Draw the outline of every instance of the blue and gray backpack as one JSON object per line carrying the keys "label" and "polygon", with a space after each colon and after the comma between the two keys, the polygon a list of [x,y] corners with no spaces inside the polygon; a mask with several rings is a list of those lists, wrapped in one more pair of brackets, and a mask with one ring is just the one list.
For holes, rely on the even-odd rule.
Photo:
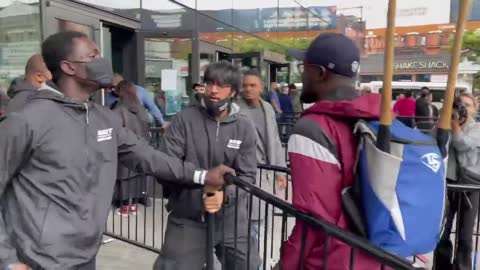
{"label": "blue and gray backpack", "polygon": [[[362,121],[356,123],[354,132],[359,136],[356,172],[356,179],[354,188],[344,190],[344,202],[345,210],[356,228],[357,232],[367,237],[370,242],[388,251],[403,257],[425,254],[434,250],[441,236],[446,194],[446,166],[435,139],[416,130],[409,128],[399,121],[394,119],[391,126],[391,134],[390,153],[386,153],[376,148],[376,136],[379,126],[379,121],[366,122]],[[356,204],[356,209],[347,206]]]}

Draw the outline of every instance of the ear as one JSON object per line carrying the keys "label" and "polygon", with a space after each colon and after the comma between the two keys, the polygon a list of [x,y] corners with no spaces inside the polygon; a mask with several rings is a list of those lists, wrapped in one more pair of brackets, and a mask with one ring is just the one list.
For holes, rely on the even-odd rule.
{"label": "ear", "polygon": [[236,90],[232,90],[232,92],[230,96],[230,98],[235,98],[237,91]]}
{"label": "ear", "polygon": [[320,81],[324,81],[328,79],[328,73],[325,67],[321,66],[320,67],[318,70],[320,70],[317,72],[319,72],[317,76]]}
{"label": "ear", "polygon": [[76,71],[76,68],[70,63],[66,61],[62,61],[60,64],[60,67],[62,71],[66,74],[70,75],[71,76],[75,75]]}

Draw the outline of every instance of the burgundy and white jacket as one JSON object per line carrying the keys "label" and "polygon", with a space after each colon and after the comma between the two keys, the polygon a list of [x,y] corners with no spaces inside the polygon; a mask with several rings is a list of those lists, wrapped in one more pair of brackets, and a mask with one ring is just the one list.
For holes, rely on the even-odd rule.
{"label": "burgundy and white jacket", "polygon": [[[353,175],[357,143],[353,133],[353,123],[358,119],[378,119],[380,115],[380,105],[381,99],[379,95],[373,94],[348,100],[334,101],[321,101],[306,110],[298,121],[289,140],[288,149],[292,173],[293,193],[293,205],[301,211],[316,216],[345,230],[349,230],[344,212],[342,208],[342,190],[346,187],[351,186],[354,179]],[[304,249],[304,270],[315,270],[324,269],[324,257],[325,235],[321,232],[306,226],[306,239]],[[292,233],[282,248],[281,270],[300,270],[300,263],[303,223],[297,220]],[[333,270],[343,270],[350,269],[350,260],[351,248],[345,244],[330,237],[328,245],[328,260],[326,269]],[[380,270],[380,265],[373,260],[357,250],[354,256],[356,270]]]}

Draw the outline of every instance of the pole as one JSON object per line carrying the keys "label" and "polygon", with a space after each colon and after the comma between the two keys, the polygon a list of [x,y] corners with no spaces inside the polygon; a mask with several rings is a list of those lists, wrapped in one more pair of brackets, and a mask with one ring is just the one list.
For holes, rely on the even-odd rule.
{"label": "pole", "polygon": [[449,138],[449,134],[451,127],[451,122],[454,98],[455,98],[456,83],[458,71],[458,67],[461,59],[461,52],[463,41],[464,31],[469,9],[470,5],[470,0],[460,0],[460,3],[458,17],[456,24],[456,29],[451,57],[451,62],[448,77],[447,88],[444,95],[443,109],[440,118],[437,133],[437,141],[443,156],[446,157],[448,153],[447,145]]}
{"label": "pole", "polygon": [[206,253],[207,251],[206,258],[206,270],[214,270],[214,236],[215,222],[215,218],[214,214],[206,214],[207,222],[207,246]]}
{"label": "pole", "polygon": [[387,18],[386,44],[386,48],[384,60],[384,72],[382,96],[381,109],[381,115],[379,128],[377,138],[377,147],[381,150],[388,153],[390,150],[390,128],[392,120],[391,108],[392,98],[392,81],[393,75],[394,53],[395,18],[396,14],[396,0],[389,0]]}

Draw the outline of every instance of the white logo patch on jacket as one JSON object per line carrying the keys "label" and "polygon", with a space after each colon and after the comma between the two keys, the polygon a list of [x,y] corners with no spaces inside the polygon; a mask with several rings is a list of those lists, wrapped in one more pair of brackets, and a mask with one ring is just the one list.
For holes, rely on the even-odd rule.
{"label": "white logo patch on jacket", "polygon": [[236,140],[230,139],[227,145],[228,148],[236,149],[240,149],[240,147],[242,143],[242,141],[238,140]]}
{"label": "white logo patch on jacket", "polygon": [[112,139],[112,132],[113,128],[108,128],[110,129],[98,130],[98,132],[97,141],[100,142],[110,140]]}

